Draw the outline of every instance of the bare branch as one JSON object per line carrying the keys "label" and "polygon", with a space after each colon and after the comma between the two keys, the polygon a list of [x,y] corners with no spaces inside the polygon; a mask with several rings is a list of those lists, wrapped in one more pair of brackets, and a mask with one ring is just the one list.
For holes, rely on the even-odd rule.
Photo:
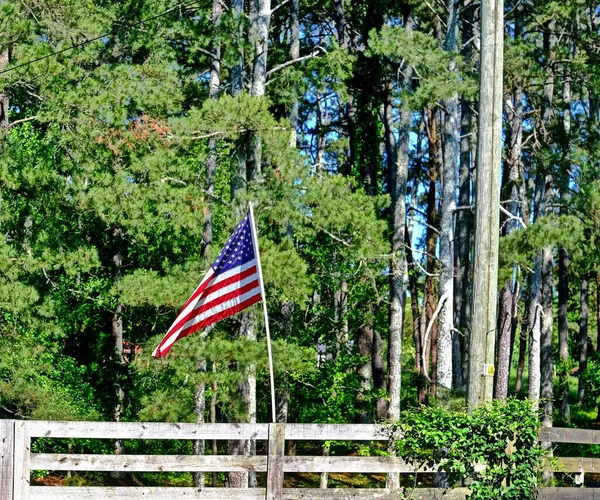
{"label": "bare branch", "polygon": [[283,1],[273,8],[271,10],[271,15],[277,10],[289,2],[289,0],[283,0]]}
{"label": "bare branch", "polygon": [[8,128],[11,128],[16,125],[20,123],[21,123],[37,119],[39,115],[35,115],[30,117],[17,120],[14,121],[8,124]]}
{"label": "bare branch", "polygon": [[422,361],[423,371],[426,378],[430,381],[431,380],[428,374],[426,358],[425,353],[427,352],[426,345],[428,341],[429,334],[434,323],[444,303],[449,297],[449,291],[440,298],[438,305],[433,314],[427,326],[423,340],[422,357]]}
{"label": "bare branch", "polygon": [[510,220],[515,220],[521,224],[523,228],[526,228],[527,226],[521,217],[516,216],[511,213],[501,205],[499,205],[501,212],[508,216]]}
{"label": "bare branch", "polygon": [[267,79],[274,73],[286,67],[299,62],[312,58],[316,57],[320,52],[326,53],[325,49],[319,46],[317,46],[314,51],[307,55],[296,59],[290,60],[277,66],[273,68],[267,72]]}

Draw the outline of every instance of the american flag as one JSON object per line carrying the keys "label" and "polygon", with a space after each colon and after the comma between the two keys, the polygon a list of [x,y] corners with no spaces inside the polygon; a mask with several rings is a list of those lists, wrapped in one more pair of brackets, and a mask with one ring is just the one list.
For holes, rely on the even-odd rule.
{"label": "american flag", "polygon": [[152,355],[159,358],[167,354],[175,341],[191,334],[227,317],[231,316],[256,303],[262,299],[260,276],[250,214],[247,214],[237,227],[202,281],[187,302]]}

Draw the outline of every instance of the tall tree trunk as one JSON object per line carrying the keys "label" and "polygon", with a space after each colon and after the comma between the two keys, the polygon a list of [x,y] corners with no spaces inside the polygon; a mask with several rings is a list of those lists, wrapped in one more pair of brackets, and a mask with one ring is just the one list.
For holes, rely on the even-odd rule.
{"label": "tall tree trunk", "polygon": [[587,368],[588,342],[589,303],[589,277],[587,274],[582,277],[580,287],[580,308],[579,331],[578,340],[579,362],[578,403],[582,403],[585,396],[585,389],[583,381],[583,376]]}
{"label": "tall tree trunk", "polygon": [[[383,353],[384,349],[382,338],[380,332],[374,329],[372,356],[373,388],[381,393],[385,391],[386,387],[385,372]],[[387,400],[383,395],[377,399],[376,406],[376,417],[377,421],[381,421],[385,420],[387,416],[388,406]]]}
{"label": "tall tree trunk", "polygon": [[[387,387],[390,400],[389,401],[387,418],[391,421],[397,421],[400,415],[401,397],[401,374],[402,370],[401,361],[405,298],[404,278],[406,274],[405,237],[406,217],[406,197],[409,157],[409,147],[411,120],[411,111],[403,101],[398,128],[398,140],[394,149],[394,137],[389,133],[392,129],[390,109],[386,112],[387,144],[394,162],[389,164],[388,173],[388,183],[391,200],[391,216],[390,225],[391,247],[390,278],[390,290]],[[410,88],[412,84],[412,70],[411,66],[404,66],[402,73],[402,87]],[[387,487],[394,489],[400,487],[399,474],[387,474]],[[412,30],[412,20],[409,16],[405,21],[406,30]]]}
{"label": "tall tree trunk", "polygon": [[[458,205],[464,208],[456,212],[455,253],[454,301],[455,324],[457,329],[462,335],[455,334],[453,338],[453,384],[456,389],[462,390],[466,389],[467,371],[468,333],[470,329],[471,299],[469,291],[470,245],[473,228],[473,219],[472,212],[466,209],[472,202],[472,172],[474,168],[475,156],[472,152],[475,148],[475,134],[476,126],[473,111],[475,103],[467,100],[463,96],[461,102],[461,121],[460,162],[458,180]],[[462,47],[461,51],[465,61],[472,61],[477,51],[473,49],[477,44],[475,40],[475,14],[476,6],[472,0],[466,0],[462,12]]]}
{"label": "tall tree trunk", "polygon": [[596,344],[597,348],[597,352],[600,352],[600,272],[596,272],[595,276],[596,282],[596,314],[597,336],[597,342]]}
{"label": "tall tree trunk", "polygon": [[[290,5],[290,49],[289,51],[290,59],[294,61],[300,57],[300,40],[299,17],[299,0],[291,0]],[[295,148],[297,144],[297,132],[299,116],[298,97],[298,89],[294,86],[291,91],[292,93],[289,114],[291,132],[290,145]]]}
{"label": "tall tree trunk", "polygon": [[[439,314],[438,330],[437,383],[439,389],[449,391],[452,387],[452,377],[453,373],[452,362],[453,358],[452,353],[454,330],[454,219],[456,207],[456,174],[460,151],[460,146],[458,137],[459,121],[459,108],[458,93],[454,94],[444,102],[443,142],[442,189],[440,207],[441,216],[440,221],[440,257],[441,269],[439,283],[439,297],[442,302]],[[458,19],[457,3],[453,0],[448,0],[446,5],[448,10],[447,34],[444,45],[444,49],[452,54],[458,52]],[[450,71],[456,71],[455,63],[451,63]]]}
{"label": "tall tree trunk", "polygon": [[[112,315],[112,332],[114,344],[115,360],[115,365],[117,369],[116,386],[116,401],[114,409],[114,421],[119,422],[124,412],[125,398],[124,380],[125,378],[125,367],[126,361],[124,357],[123,332],[123,307],[121,303],[117,303]],[[121,228],[115,228],[112,232],[112,238],[115,251],[112,260],[114,268],[114,273],[115,283],[121,279],[123,264],[123,255],[122,251],[123,237]],[[118,438],[115,442],[115,454],[119,455],[124,453],[124,441]],[[116,478],[121,478],[124,474],[120,472],[116,472],[112,475]]]}
{"label": "tall tree trunk", "polygon": [[[9,96],[6,89],[0,93],[0,127],[5,133],[8,129],[9,125]],[[9,63],[9,49],[5,49],[0,52],[0,71],[3,71]],[[3,0],[0,3],[3,3]]]}
{"label": "tall tree trunk", "polygon": [[523,376],[526,358],[527,358],[527,338],[530,333],[529,328],[529,312],[530,302],[528,297],[525,301],[525,309],[522,318],[519,339],[519,349],[517,365],[517,373],[515,387],[515,392],[519,394],[522,390],[523,384]]}
{"label": "tall tree trunk", "polygon": [[[520,213],[520,202],[518,184],[522,169],[522,162],[521,158],[523,133],[523,97],[521,84],[517,80],[512,95],[512,99],[509,105],[505,106],[510,122],[507,136],[509,149],[503,175],[503,184],[501,189],[503,201],[508,200],[507,209],[511,215],[501,214],[501,234],[506,236],[517,230],[517,223],[515,219]],[[497,367],[495,377],[495,384],[494,391],[496,399],[505,400],[508,394],[511,355],[513,347],[514,302],[513,295],[518,289],[518,284],[511,279],[505,283],[501,293],[498,334]],[[521,27],[518,19],[514,25]],[[515,28],[515,33],[521,29]],[[513,273],[516,280],[517,273]]]}
{"label": "tall tree trunk", "polygon": [[371,420],[371,412],[366,397],[371,390],[373,381],[372,356],[374,336],[373,324],[374,316],[374,308],[373,304],[370,300],[366,305],[366,310],[363,315],[363,324],[360,326],[358,334],[358,351],[360,355],[365,360],[358,366],[358,374],[360,377],[360,391],[358,395],[358,400],[359,412],[358,419],[359,423],[369,423]]}
{"label": "tall tree trunk", "polygon": [[[201,251],[203,260],[207,262],[211,257],[210,252],[213,239],[213,198],[215,194],[215,187],[217,163],[217,137],[210,137],[208,145],[208,155],[205,161],[207,202],[204,212],[204,220]],[[209,98],[214,100],[218,99],[220,83],[220,68],[221,46],[216,32],[213,38],[212,49],[214,56],[211,61],[209,85]],[[205,410],[206,406],[205,395],[206,391],[205,382],[201,381],[196,388],[194,408],[197,422],[205,423]],[[212,17],[213,27],[216,31],[220,24],[222,13],[221,0],[213,0],[212,9]],[[203,488],[205,481],[205,474],[201,472],[194,472],[194,487]],[[194,445],[194,455],[204,455],[205,449],[204,440],[195,440]],[[199,360],[198,371],[206,372],[206,360]]]}
{"label": "tall tree trunk", "polygon": [[427,124],[427,131],[429,143],[429,155],[427,203],[426,214],[427,223],[426,236],[426,269],[428,274],[425,279],[424,304],[424,310],[422,330],[426,336],[429,327],[429,335],[422,341],[423,359],[423,374],[430,384],[430,393],[435,395],[437,370],[437,344],[438,326],[433,314],[437,307],[436,286],[435,279],[438,268],[437,261],[435,257],[438,239],[438,233],[436,229],[438,219],[437,196],[436,197],[438,175],[440,171],[440,148],[438,132],[438,117],[436,112],[429,109],[425,111],[428,117]]}
{"label": "tall tree trunk", "polygon": [[559,375],[559,384],[561,392],[560,401],[560,413],[562,420],[566,423],[570,423],[569,388],[569,374],[568,321],[568,302],[569,294],[568,290],[569,276],[569,256],[565,248],[560,248],[558,258],[558,325],[559,347],[559,358],[561,363],[561,367]]}

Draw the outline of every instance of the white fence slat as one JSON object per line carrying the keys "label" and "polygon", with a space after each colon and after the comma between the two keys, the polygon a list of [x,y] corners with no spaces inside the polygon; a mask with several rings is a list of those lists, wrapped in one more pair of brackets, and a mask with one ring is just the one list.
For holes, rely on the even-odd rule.
{"label": "white fence slat", "polygon": [[28,421],[27,424],[31,437],[121,439],[215,439],[219,440],[240,439],[247,439],[268,440],[268,424],[212,424],[190,423],[140,422],[94,422],[72,421]]}
{"label": "white fence slat", "polygon": [[40,486],[31,488],[30,500],[143,500],[176,500],[180,499],[219,500],[264,500],[265,494],[265,488],[249,489],[217,488],[206,488],[202,489],[187,487],[50,487]]}
{"label": "white fence slat", "polygon": [[286,440],[331,440],[354,441],[387,441],[389,438],[389,431],[384,425],[370,424],[298,424],[292,423],[286,425],[285,436]]}
{"label": "white fence slat", "polygon": [[27,422],[23,421],[16,421],[15,426],[14,443],[14,477],[13,500],[29,500],[30,478],[30,471],[31,441],[28,429]]}
{"label": "white fence slat", "polygon": [[[214,456],[168,455],[110,455],[88,454],[33,454],[31,457],[30,469],[35,470],[68,471],[118,471],[141,472],[211,472],[215,471],[226,472],[233,471],[244,472],[250,470],[264,473],[267,469],[267,456],[232,456],[224,455]],[[327,472],[350,473],[390,473],[435,472],[438,468],[416,467],[407,463],[402,458],[392,457],[323,456],[284,456],[283,461],[283,472],[309,472],[316,473]]]}
{"label": "white fence slat", "polygon": [[[210,500],[265,500],[265,488],[247,489],[207,488],[200,490],[195,488],[143,487],[114,487],[110,488],[88,487],[33,487],[31,493],[31,500],[170,500],[187,499]],[[468,490],[464,488],[446,490],[427,488],[407,490],[366,489],[321,489],[307,488],[289,489],[285,488],[282,496],[284,500],[298,500],[302,499],[319,500],[396,500],[400,498],[409,498],[413,500],[463,500]]]}
{"label": "white fence slat", "polygon": [[245,472],[252,469],[258,472],[265,472],[267,467],[267,456],[230,456],[160,455],[111,455],[89,454],[31,454],[31,470],[71,471],[117,471],[140,472],[211,472],[215,471],[224,472],[234,471]]}
{"label": "white fence slat", "polygon": [[13,468],[14,464],[13,460],[14,448],[14,438],[15,420],[3,419],[0,422],[0,500],[13,500],[13,476],[14,472]]}

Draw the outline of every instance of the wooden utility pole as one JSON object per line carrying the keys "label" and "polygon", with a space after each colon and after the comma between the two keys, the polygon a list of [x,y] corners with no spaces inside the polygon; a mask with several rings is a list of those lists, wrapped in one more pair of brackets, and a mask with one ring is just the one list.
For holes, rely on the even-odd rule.
{"label": "wooden utility pole", "polygon": [[498,268],[499,216],[502,114],[503,52],[503,0],[482,0],[481,9],[480,103],[479,104],[475,210],[475,226],[471,333],[467,401],[468,408],[473,409],[492,399],[493,387]]}

